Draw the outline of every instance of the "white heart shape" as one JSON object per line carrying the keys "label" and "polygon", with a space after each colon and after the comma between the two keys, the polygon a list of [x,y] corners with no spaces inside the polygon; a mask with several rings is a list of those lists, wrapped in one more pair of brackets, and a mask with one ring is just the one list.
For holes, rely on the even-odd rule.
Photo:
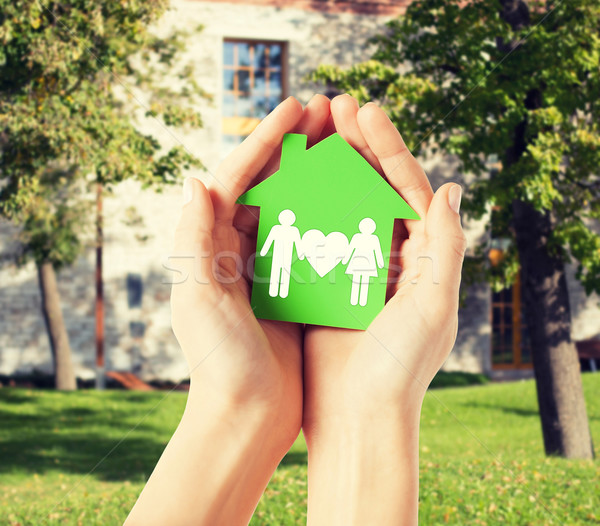
{"label": "white heart shape", "polygon": [[302,249],[307,260],[321,278],[328,274],[344,257],[348,248],[349,242],[346,236],[340,232],[332,232],[326,236],[320,230],[312,229],[304,233],[302,237]]}

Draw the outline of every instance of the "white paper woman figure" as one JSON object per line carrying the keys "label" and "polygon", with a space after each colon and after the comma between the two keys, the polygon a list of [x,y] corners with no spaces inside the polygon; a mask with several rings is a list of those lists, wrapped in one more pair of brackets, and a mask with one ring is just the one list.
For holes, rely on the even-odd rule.
{"label": "white paper woman figure", "polygon": [[292,257],[294,246],[300,260],[304,260],[304,254],[301,245],[301,240],[298,228],[292,226],[296,219],[295,215],[290,209],[285,209],[279,214],[278,219],[280,224],[272,227],[263,246],[260,251],[260,256],[265,257],[269,250],[273,244],[273,254],[271,268],[269,291],[269,296],[274,297],[279,296],[285,299],[288,295],[289,289]]}
{"label": "white paper woman figure", "polygon": [[372,233],[376,230],[376,224],[374,220],[370,218],[365,218],[359,222],[360,233],[354,235],[350,243],[346,254],[342,261],[342,265],[348,263],[345,273],[352,275],[352,283],[350,304],[364,306],[367,304],[369,279],[378,275],[378,268],[384,268],[384,261],[380,243],[378,236]]}

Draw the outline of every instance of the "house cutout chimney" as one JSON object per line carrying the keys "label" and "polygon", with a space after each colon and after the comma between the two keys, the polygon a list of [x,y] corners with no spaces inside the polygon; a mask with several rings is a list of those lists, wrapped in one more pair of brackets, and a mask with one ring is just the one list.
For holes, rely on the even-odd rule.
{"label": "house cutout chimney", "polygon": [[280,162],[280,169],[288,169],[299,164],[302,155],[306,152],[307,140],[307,136],[300,134],[285,134],[282,145],[282,154]]}

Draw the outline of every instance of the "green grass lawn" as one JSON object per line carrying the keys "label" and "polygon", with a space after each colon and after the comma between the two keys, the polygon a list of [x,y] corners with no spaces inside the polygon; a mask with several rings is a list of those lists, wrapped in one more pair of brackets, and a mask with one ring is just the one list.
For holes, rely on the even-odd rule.
{"label": "green grass lawn", "polygon": [[[0,388],[0,525],[114,525],[122,523],[177,424],[184,406],[185,393],[140,393],[119,391],[63,393]],[[433,390],[427,394],[421,424],[421,491],[420,518],[423,525],[443,524],[482,525],[508,524],[519,525],[600,524],[600,463],[544,458],[533,381]],[[257,509],[252,525],[281,525],[304,524],[307,493],[306,470],[306,446],[300,436],[291,451],[282,461]],[[600,445],[600,374],[586,374],[583,378],[593,438]]]}

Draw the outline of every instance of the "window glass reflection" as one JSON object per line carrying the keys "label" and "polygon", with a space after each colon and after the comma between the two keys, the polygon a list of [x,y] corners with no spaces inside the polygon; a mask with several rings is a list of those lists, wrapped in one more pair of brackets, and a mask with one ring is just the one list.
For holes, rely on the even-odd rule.
{"label": "window glass reflection", "polygon": [[248,93],[251,91],[250,78],[250,72],[246,70],[240,70],[237,72],[238,78],[238,88],[237,88],[239,92]]}
{"label": "window glass reflection", "polygon": [[237,99],[237,103],[236,107],[237,111],[237,115],[243,117],[253,117],[252,104],[252,98],[248,95],[240,95]]}
{"label": "window glass reflection", "polygon": [[237,46],[238,54],[238,58],[237,65],[246,67],[250,65],[250,45],[243,43],[238,43]]}
{"label": "window glass reflection", "polygon": [[281,75],[279,72],[271,72],[269,79],[269,90],[271,94],[276,95],[280,95],[282,90]]}
{"label": "window glass reflection", "polygon": [[223,117],[232,117],[236,115],[235,108],[235,99],[233,95],[225,94],[223,100]]}
{"label": "window glass reflection", "polygon": [[234,89],[234,71],[231,69],[225,69],[224,72],[223,86],[225,91],[233,91]]}
{"label": "window glass reflection", "polygon": [[266,52],[267,46],[263,44],[257,44],[254,48],[254,58],[252,63],[252,67],[256,69],[263,69],[267,66],[266,61]]}
{"label": "window glass reflection", "polygon": [[269,67],[281,67],[281,45],[270,45],[269,48]]}
{"label": "window glass reflection", "polygon": [[223,54],[223,64],[226,65],[233,65],[234,59],[234,48],[235,44],[231,42],[226,42],[224,43]]}
{"label": "window glass reflection", "polygon": [[226,41],[223,48],[223,118],[228,120],[223,127],[226,132],[223,136],[223,155],[231,150],[254,126],[280,103],[283,95],[282,64],[283,44],[271,42],[239,41]]}

